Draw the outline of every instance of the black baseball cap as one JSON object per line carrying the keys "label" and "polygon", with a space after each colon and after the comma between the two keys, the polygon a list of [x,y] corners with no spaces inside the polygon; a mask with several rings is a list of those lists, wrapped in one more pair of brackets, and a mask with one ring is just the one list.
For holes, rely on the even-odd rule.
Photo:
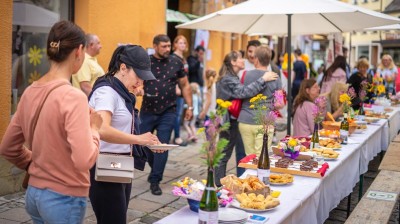
{"label": "black baseball cap", "polygon": [[124,63],[129,66],[132,67],[138,77],[143,80],[154,80],[156,79],[152,72],[151,71],[151,64],[150,59],[145,49],[140,46],[136,45],[125,45],[124,48],[124,52],[121,54],[119,59]]}

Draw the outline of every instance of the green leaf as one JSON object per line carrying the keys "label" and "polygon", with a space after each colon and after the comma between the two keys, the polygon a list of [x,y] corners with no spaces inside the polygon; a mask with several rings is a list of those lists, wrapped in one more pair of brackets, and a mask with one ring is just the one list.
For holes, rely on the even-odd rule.
{"label": "green leaf", "polygon": [[227,139],[223,138],[222,138],[218,141],[217,146],[217,153],[220,149],[222,152],[222,148],[223,149],[228,145],[229,141]]}

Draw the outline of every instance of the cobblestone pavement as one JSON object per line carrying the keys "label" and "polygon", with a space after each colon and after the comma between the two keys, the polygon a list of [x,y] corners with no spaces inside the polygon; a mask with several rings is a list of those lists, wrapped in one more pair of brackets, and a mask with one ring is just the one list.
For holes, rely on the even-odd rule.
{"label": "cobblestone pavement", "polygon": [[[187,205],[187,200],[173,196],[171,192],[172,188],[171,183],[183,177],[188,176],[197,179],[206,179],[206,167],[202,163],[200,159],[199,149],[201,145],[201,140],[197,143],[192,143],[185,147],[180,147],[170,151],[169,157],[163,180],[160,185],[163,191],[163,196],[156,196],[152,195],[149,189],[149,183],[147,183],[147,177],[150,170],[147,166],[144,172],[135,171],[135,176],[132,187],[131,200],[129,206],[127,218],[127,223],[134,224],[150,224],[170,214]],[[24,192],[1,196],[0,199],[0,224],[9,224],[32,223],[30,217],[26,212],[24,208]],[[329,218],[325,223],[329,224],[344,223],[346,219],[346,212],[338,209],[346,210],[347,202],[347,198],[344,198],[336,209],[332,210]],[[364,194],[377,174],[377,168],[379,164],[379,158],[377,157],[371,162],[369,171],[365,174],[364,187]],[[96,223],[96,219],[89,201],[88,203],[85,219],[85,224],[92,224]],[[351,210],[353,210],[357,203],[358,191],[358,184],[354,189],[351,200]],[[228,173],[235,173],[234,157],[232,157],[228,165]],[[398,223],[398,207],[397,205],[390,222],[392,224]],[[277,137],[283,137],[285,133],[280,133]]]}

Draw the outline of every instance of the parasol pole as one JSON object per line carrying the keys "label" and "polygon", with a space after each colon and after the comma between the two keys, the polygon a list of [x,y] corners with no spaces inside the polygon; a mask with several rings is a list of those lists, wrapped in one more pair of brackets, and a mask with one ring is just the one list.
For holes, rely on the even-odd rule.
{"label": "parasol pole", "polygon": [[291,22],[292,14],[287,14],[288,20],[288,32],[286,49],[287,47],[288,61],[288,84],[287,89],[288,87],[287,99],[288,105],[287,121],[287,135],[290,135],[291,133],[291,121],[292,101],[292,86],[291,69],[292,71],[291,60]]}

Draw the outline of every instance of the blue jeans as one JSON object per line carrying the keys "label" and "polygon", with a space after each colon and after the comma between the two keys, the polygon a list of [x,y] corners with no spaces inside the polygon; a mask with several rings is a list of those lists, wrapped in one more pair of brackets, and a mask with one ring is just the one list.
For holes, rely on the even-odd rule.
{"label": "blue jeans", "polygon": [[26,194],[26,201],[25,206],[26,210],[31,217],[34,224],[42,224],[47,223],[56,224],[76,224],[83,223],[84,218],[86,210],[87,198],[85,197],[76,197],[65,195],[60,194],[55,192],[48,189],[40,189],[29,185]]}
{"label": "blue jeans", "polygon": [[[157,114],[141,112],[140,117],[141,121],[140,128],[141,133],[152,132],[157,131],[157,136],[160,142],[168,144],[171,136],[172,130],[174,126],[176,115],[176,111],[167,110],[161,114]],[[168,159],[168,150],[163,153],[154,153],[146,147],[145,148],[148,158],[148,162],[152,169],[147,180],[151,183],[158,183],[162,181],[164,169]]]}
{"label": "blue jeans", "polygon": [[180,131],[181,117],[182,119],[184,101],[183,97],[179,97],[178,95],[176,102],[177,106],[176,107],[176,113],[177,115],[175,120],[174,129],[174,137],[175,139],[180,137]]}

